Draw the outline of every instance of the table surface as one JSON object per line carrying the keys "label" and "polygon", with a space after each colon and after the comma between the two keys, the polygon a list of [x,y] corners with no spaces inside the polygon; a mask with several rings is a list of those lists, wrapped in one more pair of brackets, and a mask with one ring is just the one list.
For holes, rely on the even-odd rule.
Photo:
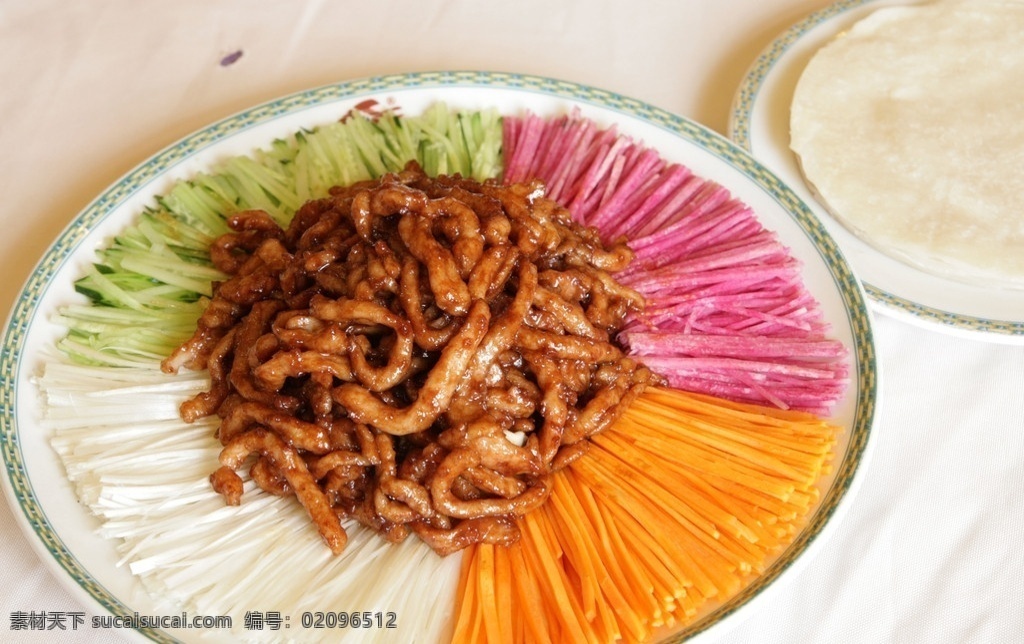
{"label": "table surface", "polygon": [[[458,69],[518,72],[554,77],[600,87],[679,113],[724,133],[733,96],[751,62],[782,30],[829,3],[825,0],[705,0],[630,2],[615,0],[523,0],[503,3],[439,0],[360,2],[273,2],[266,0],[179,0],[175,2],[4,0],[0,5],[0,267],[0,302],[10,305],[33,266],[60,230],[95,196],[139,162],[186,134],[238,110],[295,91],[347,79],[399,72]],[[879,314],[875,320],[882,398],[873,454],[854,504],[809,566],[725,637],[726,642],[1024,642],[1024,474],[1024,346],[1004,346],[923,329]],[[5,641],[110,641],[113,632],[89,629],[46,633],[9,630],[14,611],[86,611],[52,574],[20,530],[8,505],[0,502],[0,638]],[[221,58],[238,50],[243,54],[233,65],[221,66]]]}

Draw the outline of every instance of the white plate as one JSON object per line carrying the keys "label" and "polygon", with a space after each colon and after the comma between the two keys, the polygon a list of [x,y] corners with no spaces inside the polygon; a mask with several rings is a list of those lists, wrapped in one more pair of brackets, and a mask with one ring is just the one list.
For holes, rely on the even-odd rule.
{"label": "white plate", "polygon": [[[225,157],[249,152],[301,129],[334,120],[367,97],[400,105],[405,114],[417,113],[437,100],[462,109],[493,107],[508,115],[528,110],[547,116],[579,107],[583,115],[654,146],[668,159],[686,164],[697,174],[717,181],[751,206],[804,263],[804,283],[818,299],[835,336],[850,349],[852,382],[848,392],[835,408],[834,421],[843,427],[832,475],[823,482],[822,503],[791,547],[748,589],[689,628],[685,635],[705,637],[720,631],[763,598],[777,579],[795,575],[795,563],[803,565],[848,504],[866,458],[876,406],[877,377],[871,325],[864,292],[830,236],[798,196],[769,171],[727,139],[685,119],[643,103],[597,89],[544,78],[479,72],[444,72],[381,77],[336,84],[284,97],[226,118],[174,144],[132,170],[80,213],[44,255],[17,300],[3,335],[2,374],[1,442],[6,473],[3,486],[27,536],[63,583],[96,612],[119,615],[154,615],[154,602],[124,568],[117,568],[114,544],[95,535],[97,521],[79,504],[41,425],[41,401],[31,379],[38,371],[48,348],[64,331],[48,320],[57,307],[78,298],[72,284],[109,236],[120,230],[176,180],[209,168]],[[196,632],[149,630],[138,634],[160,641],[195,638]]]}
{"label": "white plate", "polygon": [[809,205],[845,253],[877,309],[915,324],[963,336],[1007,343],[1024,343],[1024,289],[988,288],[955,281],[925,272],[896,260],[872,247],[849,231],[819,204],[806,184],[789,147],[789,118],[791,101],[799,76],[815,52],[832,38],[880,7],[892,5],[912,5],[920,2],[885,0],[846,0],[812,14],[779,36],[756,60],[743,80],[734,99],[729,122],[729,136],[782,179]]}

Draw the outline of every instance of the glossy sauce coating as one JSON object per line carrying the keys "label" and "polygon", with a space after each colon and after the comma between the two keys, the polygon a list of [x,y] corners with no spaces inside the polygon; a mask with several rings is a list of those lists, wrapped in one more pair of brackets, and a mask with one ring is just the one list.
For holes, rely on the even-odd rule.
{"label": "glossy sauce coating", "polygon": [[210,258],[230,278],[219,284],[193,336],[164,361],[164,370],[209,368],[211,388],[182,405],[182,417],[189,421],[213,414],[220,416],[221,466],[211,477],[211,484],[231,505],[242,502],[241,467],[269,494],[296,495],[335,554],[344,548],[346,537],[341,521],[350,516],[396,542],[413,533],[444,555],[476,542],[511,544],[519,535],[515,520],[547,500],[551,474],[586,451],[586,438],[605,428],[653,376],[611,341],[628,313],[642,308],[641,297],[612,278],[633,256],[623,243],[606,249],[594,231],[578,225],[534,183],[504,186],[452,177],[429,178],[413,163],[402,172],[332,191],[330,197],[307,202],[284,230],[261,211],[240,212],[228,218],[231,231],[214,242]]}

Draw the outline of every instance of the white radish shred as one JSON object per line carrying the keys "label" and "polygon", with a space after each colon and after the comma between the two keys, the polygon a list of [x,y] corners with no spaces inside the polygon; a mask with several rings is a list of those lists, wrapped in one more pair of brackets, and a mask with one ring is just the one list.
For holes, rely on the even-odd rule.
{"label": "white radish shred", "polygon": [[[346,524],[350,540],[341,556],[331,556],[302,507],[291,499],[264,494],[247,477],[242,504],[232,507],[210,488],[207,478],[216,467],[221,446],[214,436],[215,418],[187,425],[176,415],[179,403],[209,386],[205,374],[163,375],[157,362],[131,367],[88,366],[50,358],[36,382],[46,402],[44,423],[81,501],[102,521],[98,534],[116,542],[121,565],[127,566],[166,614],[232,615],[231,640],[270,641],[284,635],[304,641],[442,641],[449,636],[462,555],[438,556],[415,536],[395,545],[353,521]],[[303,612],[334,612],[379,612],[385,625],[391,611],[397,628],[344,628],[306,629],[300,624]],[[288,630],[244,629],[246,611],[275,611],[287,620]]]}

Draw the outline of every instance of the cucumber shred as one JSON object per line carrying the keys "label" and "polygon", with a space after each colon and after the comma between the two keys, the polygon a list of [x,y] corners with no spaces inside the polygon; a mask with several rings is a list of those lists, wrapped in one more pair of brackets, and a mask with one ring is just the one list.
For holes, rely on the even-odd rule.
{"label": "cucumber shred", "polygon": [[55,317],[69,332],[57,345],[74,362],[113,366],[128,366],[163,358],[191,335],[215,281],[227,279],[209,260],[209,247],[215,238],[228,231],[227,217],[242,210],[262,209],[283,227],[305,201],[326,196],[330,187],[378,178],[387,172],[398,172],[413,159],[431,176],[458,173],[481,181],[499,177],[502,171],[502,118],[497,110],[459,111],[437,102],[417,116],[403,116],[391,110],[372,117],[355,110],[340,121],[297,132],[247,156],[230,157],[214,170],[177,183],[97,253],[97,261],[75,284],[76,290],[87,298],[89,304],[64,306]]}

